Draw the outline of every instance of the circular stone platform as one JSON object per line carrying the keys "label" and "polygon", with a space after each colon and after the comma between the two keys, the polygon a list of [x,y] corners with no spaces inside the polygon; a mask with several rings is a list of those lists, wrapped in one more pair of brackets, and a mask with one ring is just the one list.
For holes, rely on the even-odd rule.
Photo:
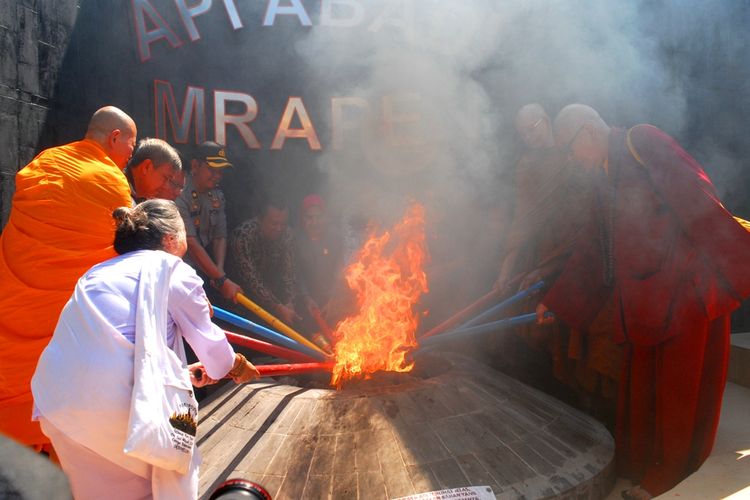
{"label": "circular stone platform", "polygon": [[468,358],[454,357],[441,374],[393,385],[342,390],[310,389],[276,383],[269,379],[244,386],[226,385],[201,408],[197,442],[202,455],[200,494],[205,496],[226,478],[243,478],[262,484],[275,499],[391,499],[424,492],[467,486],[490,486],[497,498],[529,499],[546,498],[600,499],[608,493],[614,481],[614,446],[612,437],[600,423],[553,398]]}

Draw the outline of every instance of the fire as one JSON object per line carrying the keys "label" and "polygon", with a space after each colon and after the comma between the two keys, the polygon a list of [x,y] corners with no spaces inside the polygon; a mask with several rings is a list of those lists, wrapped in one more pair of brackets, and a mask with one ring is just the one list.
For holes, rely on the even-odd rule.
{"label": "fire", "polygon": [[356,295],[358,310],[356,314],[341,321],[336,327],[335,362],[331,383],[339,389],[344,380],[357,377],[368,378],[376,371],[411,371],[413,363],[406,360],[407,352],[416,346],[415,334],[420,316],[412,310],[422,294],[428,292],[426,275],[423,269],[427,256],[424,228],[424,207],[414,202],[407,210],[403,218],[393,229],[393,239],[389,231],[371,235],[355,257],[355,261],[346,269],[346,278],[348,285]]}

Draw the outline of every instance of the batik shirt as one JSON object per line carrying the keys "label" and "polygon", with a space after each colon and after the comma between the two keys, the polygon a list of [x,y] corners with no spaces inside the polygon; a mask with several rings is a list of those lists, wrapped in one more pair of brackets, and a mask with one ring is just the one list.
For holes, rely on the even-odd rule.
{"label": "batik shirt", "polygon": [[256,217],[243,223],[234,230],[230,244],[230,251],[235,273],[240,279],[242,288],[246,292],[263,307],[268,308],[278,304],[288,304],[293,301],[296,284],[291,231],[287,229],[277,240],[268,240],[261,235],[260,224]]}

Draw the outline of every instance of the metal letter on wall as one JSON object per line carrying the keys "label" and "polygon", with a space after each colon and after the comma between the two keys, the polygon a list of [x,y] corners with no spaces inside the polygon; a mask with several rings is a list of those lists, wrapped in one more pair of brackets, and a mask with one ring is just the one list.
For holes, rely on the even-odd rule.
{"label": "metal letter on wall", "polygon": [[154,100],[155,128],[157,137],[169,141],[167,134],[167,119],[168,117],[173,133],[173,139],[175,143],[187,144],[189,129],[194,123],[195,133],[195,143],[199,144],[206,140],[205,111],[205,92],[203,88],[188,86],[185,95],[182,110],[178,110],[171,83],[164,81],[154,80]]}
{"label": "metal letter on wall", "polygon": [[[236,127],[248,148],[253,149],[260,149],[261,145],[254,133],[249,125],[256,117],[258,113],[258,108],[257,103],[252,96],[244,93],[228,91],[214,91],[215,141],[221,144],[227,145],[227,125],[232,125]],[[227,103],[232,101],[239,102],[245,104],[245,112],[240,114],[227,114]]]}
{"label": "metal letter on wall", "polygon": [[[145,62],[151,58],[151,44],[160,39],[165,38],[173,49],[181,46],[182,42],[179,38],[172,30],[168,24],[148,0],[132,0],[132,4],[136,35],[139,55],[141,62]],[[149,22],[157,27],[153,29],[149,30],[147,26],[147,16]]]}

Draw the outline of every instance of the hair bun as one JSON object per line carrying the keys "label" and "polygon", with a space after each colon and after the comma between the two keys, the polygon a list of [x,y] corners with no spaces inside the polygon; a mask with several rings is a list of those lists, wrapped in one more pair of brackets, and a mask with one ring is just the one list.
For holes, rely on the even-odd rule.
{"label": "hair bun", "polygon": [[142,205],[138,205],[130,211],[130,220],[137,232],[138,231],[149,231],[149,214],[143,209]]}
{"label": "hair bun", "polygon": [[137,250],[157,250],[162,249],[162,240],[166,234],[178,234],[180,230],[185,231],[177,206],[171,201],[156,199],[144,201],[132,208],[128,207],[120,207],[114,210],[112,215],[116,223],[114,245],[116,253],[121,254]]}
{"label": "hair bun", "polygon": [[117,208],[113,211],[112,216],[114,218],[118,225],[129,219],[130,219],[131,215],[132,209],[128,207],[123,206]]}

